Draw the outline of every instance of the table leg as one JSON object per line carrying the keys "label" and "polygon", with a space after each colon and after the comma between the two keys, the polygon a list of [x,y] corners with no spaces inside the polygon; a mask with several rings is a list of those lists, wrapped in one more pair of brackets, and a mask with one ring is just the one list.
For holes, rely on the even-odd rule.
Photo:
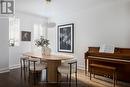
{"label": "table leg", "polygon": [[49,60],[47,61],[48,73],[48,82],[57,82],[57,73],[58,75],[57,70],[58,66],[62,65],[61,64],[61,60]]}

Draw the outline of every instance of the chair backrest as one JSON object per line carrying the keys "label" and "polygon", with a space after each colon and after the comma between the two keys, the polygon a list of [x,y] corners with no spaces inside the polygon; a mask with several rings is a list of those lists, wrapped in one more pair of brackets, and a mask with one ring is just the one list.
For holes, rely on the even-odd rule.
{"label": "chair backrest", "polygon": [[64,61],[64,63],[63,64],[68,66],[69,64],[69,69],[73,72],[77,72],[77,59],[72,59]]}

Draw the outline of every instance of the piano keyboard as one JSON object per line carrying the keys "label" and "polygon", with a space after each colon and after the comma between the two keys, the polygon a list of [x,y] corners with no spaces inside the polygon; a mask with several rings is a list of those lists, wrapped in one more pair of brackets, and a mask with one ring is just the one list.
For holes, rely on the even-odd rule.
{"label": "piano keyboard", "polygon": [[117,59],[108,58],[104,57],[106,58],[102,57],[98,57],[92,56],[88,56],[88,58],[99,59],[112,61],[117,61],[130,63],[130,60]]}

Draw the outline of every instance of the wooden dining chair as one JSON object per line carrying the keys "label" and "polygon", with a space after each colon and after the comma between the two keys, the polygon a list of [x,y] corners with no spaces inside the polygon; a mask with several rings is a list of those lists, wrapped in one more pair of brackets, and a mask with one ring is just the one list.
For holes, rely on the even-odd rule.
{"label": "wooden dining chair", "polygon": [[[75,74],[76,87],[77,87],[77,60],[75,59],[71,60],[70,60],[62,63],[61,66],[58,67],[58,73],[62,74],[66,74],[67,76],[67,82],[69,82],[69,83],[69,87],[71,87],[71,79],[72,77],[71,76],[74,72]],[[69,81],[68,80],[68,75],[69,77]],[[58,79],[58,81],[59,81],[59,80]]]}
{"label": "wooden dining chair", "polygon": [[38,58],[30,58],[28,59],[29,73],[29,81],[30,79],[30,75],[33,75],[34,79],[34,81],[35,83],[35,79],[38,77],[38,73],[41,72],[42,72],[42,70],[46,69],[46,83],[48,81],[47,78],[47,64],[45,62],[41,62],[39,58],[39,61]]}
{"label": "wooden dining chair", "polygon": [[20,59],[21,69],[24,69],[28,67],[28,63],[27,65],[28,62],[28,58],[30,58],[26,56],[22,56]]}

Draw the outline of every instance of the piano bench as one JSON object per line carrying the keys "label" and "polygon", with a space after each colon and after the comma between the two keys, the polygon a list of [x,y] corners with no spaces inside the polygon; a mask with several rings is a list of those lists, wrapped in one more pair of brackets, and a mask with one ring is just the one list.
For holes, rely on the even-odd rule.
{"label": "piano bench", "polygon": [[100,72],[104,73],[108,75],[110,74],[113,75],[113,86],[115,87],[117,81],[116,68],[117,67],[103,65],[97,64],[90,64],[90,81],[91,79],[91,74],[93,73],[95,77],[94,71],[97,70]]}

